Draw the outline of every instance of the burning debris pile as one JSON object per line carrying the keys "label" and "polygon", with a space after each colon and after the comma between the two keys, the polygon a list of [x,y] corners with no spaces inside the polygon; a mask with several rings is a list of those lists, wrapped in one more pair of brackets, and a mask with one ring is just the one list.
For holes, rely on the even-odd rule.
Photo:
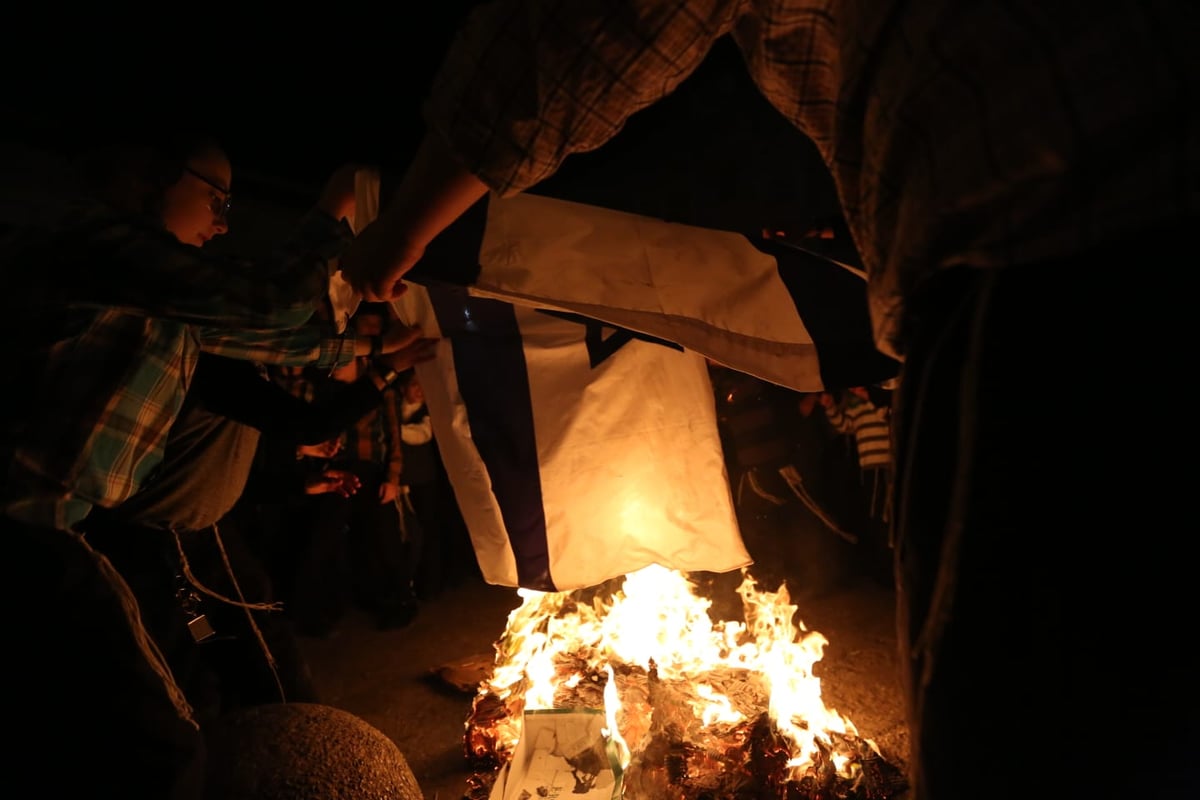
{"label": "burning debris pile", "polygon": [[506,797],[536,797],[538,792],[504,791],[528,721],[572,709],[601,714],[603,743],[577,748],[596,763],[596,752],[608,753],[609,787],[591,795],[600,768],[594,762],[585,769],[571,753],[557,752],[575,776],[574,794],[628,800],[830,800],[834,798],[887,800],[906,788],[898,770],[883,759],[873,741],[860,737],[852,722],[824,706],[812,665],[821,659],[827,639],[792,622],[796,611],[785,588],[765,593],[746,572],[739,589],[745,621],[712,621],[707,613],[712,602],[697,595],[691,582],[682,574],[655,566],[624,577],[619,584],[571,594],[521,591],[524,603],[510,614],[506,631],[497,643],[493,673],[479,685],[466,727],[465,746],[474,771],[467,800],[501,800]]}

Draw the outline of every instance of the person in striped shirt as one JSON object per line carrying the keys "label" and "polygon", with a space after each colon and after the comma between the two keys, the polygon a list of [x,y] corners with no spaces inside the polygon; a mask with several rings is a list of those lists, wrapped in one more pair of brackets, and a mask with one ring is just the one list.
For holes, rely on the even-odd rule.
{"label": "person in striped shirt", "polygon": [[823,392],[819,398],[828,420],[834,431],[852,436],[859,468],[865,485],[869,487],[868,504],[870,516],[886,518],[887,508],[884,502],[891,480],[892,463],[891,448],[890,405],[876,405],[872,400],[866,387],[851,387],[836,396]]}
{"label": "person in striped shirt", "polygon": [[[389,299],[437,235],[485,195],[514,196],[552,176],[572,154],[599,149],[619,133],[630,116],[677,90],[721,39],[732,39],[761,95],[812,141],[829,171],[868,278],[868,300],[878,348],[903,362],[894,408],[896,479],[892,516],[896,543],[899,663],[908,702],[910,786],[914,800],[1007,798],[1024,768],[1014,753],[1055,765],[1038,774],[1039,795],[1181,797],[1200,791],[1200,727],[1187,709],[1200,707],[1200,656],[1185,642],[1198,608],[1191,560],[1171,532],[1191,516],[1189,487],[1173,464],[1186,441],[1113,425],[1105,404],[1076,404],[1067,423],[1033,394],[1156,385],[1195,362],[1186,254],[1200,214],[1200,48],[1200,5],[1174,0],[1114,0],[1110,2],[831,0],[491,0],[472,9],[444,57],[425,104],[426,137],[386,208],[343,257],[344,275],[369,299]],[[1149,760],[1113,758],[1115,750],[1142,744],[1154,751]],[[1037,753],[1052,732],[1052,752]]]}
{"label": "person in striped shirt", "polygon": [[856,481],[847,489],[851,503],[846,509],[848,526],[859,534],[860,560],[871,576],[886,584],[893,582],[892,549],[888,522],[894,470],[891,445],[891,403],[882,401],[877,405],[868,388],[859,386],[834,393],[820,393],[819,401],[830,427],[847,438],[857,467]]}

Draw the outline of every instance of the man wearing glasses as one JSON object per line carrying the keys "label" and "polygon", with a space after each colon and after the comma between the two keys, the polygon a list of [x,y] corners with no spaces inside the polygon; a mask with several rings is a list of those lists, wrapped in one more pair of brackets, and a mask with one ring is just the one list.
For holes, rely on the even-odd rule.
{"label": "man wearing glasses", "polygon": [[[0,328],[14,349],[11,371],[22,381],[0,396],[0,458],[5,472],[0,487],[0,528],[11,570],[3,584],[5,605],[20,612],[5,632],[14,654],[6,674],[34,700],[17,712],[23,735],[10,765],[27,778],[74,796],[201,798],[205,748],[191,708],[146,629],[139,608],[123,578],[84,535],[93,509],[117,507],[154,478],[202,350],[250,361],[337,366],[373,345],[329,336],[308,321],[327,294],[329,277],[352,235],[345,220],[354,210],[353,168],[336,171],[285,247],[254,264],[206,253],[200,246],[226,232],[232,169],[223,150],[206,138],[176,132],[159,141],[130,140],[95,149],[78,163],[82,190],[3,243],[0,259],[9,289],[0,299]],[[57,728],[69,717],[70,731]]]}
{"label": "man wearing glasses", "polygon": [[[205,188],[205,198],[195,205],[197,209],[203,207],[209,212],[214,229],[223,234],[228,228],[228,216],[232,201],[232,195],[229,189],[230,183],[228,162],[221,159],[214,159],[215,163],[206,166],[213,170],[212,177],[199,169],[188,166],[184,166],[184,173],[194,181],[181,181],[171,188],[182,194],[194,195],[196,187],[187,185],[199,181]],[[168,217],[165,221],[168,230],[176,230],[188,213],[186,206],[180,204],[172,209],[172,213],[179,216],[178,220]],[[198,241],[187,241],[180,239],[186,244],[201,246],[211,237],[198,234]]]}

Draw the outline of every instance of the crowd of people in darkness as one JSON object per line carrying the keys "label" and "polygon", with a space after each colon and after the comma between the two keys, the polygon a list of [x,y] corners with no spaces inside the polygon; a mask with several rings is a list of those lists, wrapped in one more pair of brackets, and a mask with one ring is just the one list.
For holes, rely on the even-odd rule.
{"label": "crowd of people in darkness", "polygon": [[[1058,4],[1019,0],[894,2],[489,0],[475,5],[444,55],[422,105],[425,135],[369,225],[355,233],[355,163],[334,168],[286,237],[253,259],[213,251],[236,206],[233,163],[198,115],[167,114],[155,100],[139,118],[107,115],[79,134],[55,191],[32,192],[2,231],[0,317],[13,380],[0,397],[0,529],[10,567],[3,587],[8,683],[34,700],[10,705],[9,781],[55,795],[206,800],[206,729],[231,707],[317,697],[293,637],[333,635],[347,608],[357,605],[383,629],[404,628],[447,583],[464,529],[453,508],[415,374],[436,342],[387,313],[429,245],[481,199],[538,190],[573,156],[605,146],[635,114],[671,94],[720,42],[732,42],[760,95],[814,146],[835,187],[842,217],[829,231],[861,265],[875,347],[902,365],[895,382],[790,394],[714,365],[714,389],[739,511],[752,538],[755,518],[778,512],[798,518],[896,592],[898,653],[911,743],[907,774],[912,800],[1006,799],[1022,781],[1012,753],[1050,741],[1053,765],[1032,783],[1041,796],[1174,798],[1200,795],[1197,653],[1186,635],[1198,610],[1186,538],[1172,535],[1189,516],[1185,431],[1119,421],[1111,403],[1078,402],[1080,390],[1106,397],[1176,380],[1192,361],[1187,268],[1177,266],[1200,216],[1199,5],[1161,0]],[[330,278],[338,273],[365,302],[354,320],[338,321],[329,307]]]}

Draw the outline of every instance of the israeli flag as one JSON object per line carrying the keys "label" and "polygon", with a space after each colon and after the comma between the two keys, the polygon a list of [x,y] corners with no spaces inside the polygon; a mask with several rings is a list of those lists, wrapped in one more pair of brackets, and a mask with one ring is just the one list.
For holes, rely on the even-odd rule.
{"label": "israeli flag", "polygon": [[717,425],[707,359],[802,392],[880,382],[895,375],[896,365],[873,348],[862,275],[817,254],[731,232],[694,227],[527,193],[510,199],[486,198],[437,239],[410,275],[410,290],[393,304],[399,318],[441,339],[437,359],[417,366],[435,433],[487,582],[549,592],[589,587],[653,564],[681,571],[727,572],[752,563],[739,533]]}
{"label": "israeli flag", "polygon": [[676,344],[725,366],[798,391],[818,391],[884,383],[898,374],[898,363],[878,351],[873,342],[864,275],[854,267],[781,240],[671,222],[610,209],[527,193],[509,199],[485,198],[432,243],[423,260],[408,274],[411,280],[424,285],[449,284],[467,289],[471,296],[497,299],[518,305],[569,312]]}

